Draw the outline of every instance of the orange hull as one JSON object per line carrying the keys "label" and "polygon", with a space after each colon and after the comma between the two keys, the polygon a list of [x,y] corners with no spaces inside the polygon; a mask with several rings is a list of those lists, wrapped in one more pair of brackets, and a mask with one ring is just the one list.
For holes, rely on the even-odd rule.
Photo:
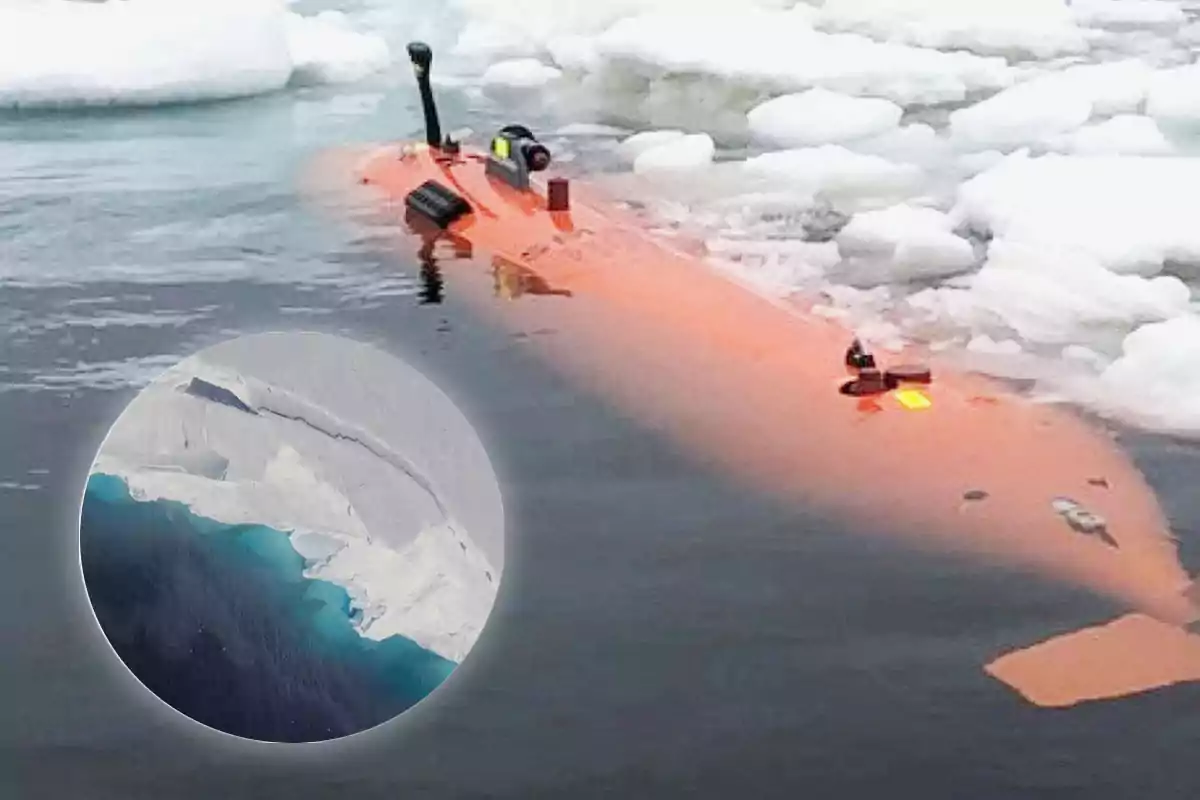
{"label": "orange hull", "polygon": [[[868,400],[844,396],[837,388],[848,379],[843,356],[852,336],[836,324],[754,294],[646,232],[629,216],[575,189],[572,211],[550,213],[540,188],[523,193],[485,175],[482,154],[467,152],[454,157],[421,146],[377,150],[359,166],[361,180],[396,201],[430,178],[466,197],[474,211],[443,231],[409,226],[430,247],[444,236],[461,256],[471,252],[490,257],[491,275],[463,281],[458,290],[516,330],[549,329],[554,335],[531,337],[532,346],[559,367],[710,463],[758,488],[881,533],[903,536],[916,545],[970,553],[1089,588],[1174,627],[1196,620],[1196,608],[1184,591],[1189,584],[1157,499],[1141,475],[1107,433],[1063,410],[1031,403],[976,375],[940,373],[917,395],[889,392]],[[1106,520],[1106,536],[1088,535],[1070,524],[1053,502],[1065,497]],[[1030,669],[992,672],[1037,702]],[[1101,676],[1080,700],[1103,695]],[[494,295],[527,298],[515,303],[495,302]],[[1184,680],[1200,665],[1200,653],[1184,672]]]}

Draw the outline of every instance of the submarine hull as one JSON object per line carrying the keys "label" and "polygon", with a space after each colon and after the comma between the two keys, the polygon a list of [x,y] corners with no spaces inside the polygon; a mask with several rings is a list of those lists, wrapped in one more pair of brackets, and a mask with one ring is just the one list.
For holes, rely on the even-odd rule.
{"label": "submarine hull", "polygon": [[[862,398],[840,392],[848,377],[845,353],[854,336],[835,322],[754,292],[640,225],[635,215],[586,187],[573,186],[570,210],[550,211],[542,183],[520,191],[487,173],[488,154],[467,149],[452,154],[421,144],[373,149],[356,164],[359,182],[400,214],[407,195],[430,180],[462,197],[471,209],[441,229],[409,214],[405,238],[428,249],[442,241],[461,260],[456,291],[514,333],[545,332],[528,340],[539,355],[647,426],[674,439],[693,456],[753,488],[850,522],[865,532],[901,537],[916,546],[964,553],[1090,589],[1173,628],[1198,618],[1164,513],[1143,476],[1104,427],[1059,407],[1031,402],[995,381],[934,366],[932,383],[901,386]],[[912,351],[879,355],[890,364],[911,363],[926,354]]]}

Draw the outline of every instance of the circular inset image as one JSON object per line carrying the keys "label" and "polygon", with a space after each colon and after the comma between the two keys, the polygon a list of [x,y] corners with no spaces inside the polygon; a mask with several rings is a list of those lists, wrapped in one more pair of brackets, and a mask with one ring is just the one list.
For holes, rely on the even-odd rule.
{"label": "circular inset image", "polygon": [[447,397],[417,371],[375,348],[321,333],[272,333],[230,340],[185,360],[149,385],[121,415],[101,446],[84,492],[80,529],[81,563],[88,596],[100,626],[119,658],[151,693],[196,722],[237,737],[272,742],[309,742],[335,739],[367,730],[398,716],[434,691],[471,651],[493,607],[503,568],[503,510],[497,479],[477,433]]}

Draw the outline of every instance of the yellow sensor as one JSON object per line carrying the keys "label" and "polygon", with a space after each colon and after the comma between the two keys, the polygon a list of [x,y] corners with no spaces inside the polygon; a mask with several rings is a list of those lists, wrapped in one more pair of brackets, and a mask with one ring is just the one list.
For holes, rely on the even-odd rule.
{"label": "yellow sensor", "polygon": [[908,410],[921,410],[926,409],[932,406],[932,402],[928,396],[920,390],[914,389],[902,389],[894,392],[897,401]]}

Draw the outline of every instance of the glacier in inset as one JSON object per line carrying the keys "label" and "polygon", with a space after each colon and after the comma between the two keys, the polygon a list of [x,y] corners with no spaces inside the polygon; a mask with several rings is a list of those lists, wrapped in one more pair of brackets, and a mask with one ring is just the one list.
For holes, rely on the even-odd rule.
{"label": "glacier in inset", "polygon": [[496,479],[477,435],[449,400],[421,376],[386,354],[341,340],[317,334],[299,336],[270,334],[231,341],[188,359],[166,372],[135,399],[108,435],[91,471],[121,477],[136,500],[174,500],[186,504],[194,513],[226,524],[253,523],[288,532],[293,549],[306,560],[305,577],[335,583],[351,597],[353,625],[361,636],[378,641],[398,634],[451,661],[460,663],[476,642],[494,603],[503,566],[503,513]]}

